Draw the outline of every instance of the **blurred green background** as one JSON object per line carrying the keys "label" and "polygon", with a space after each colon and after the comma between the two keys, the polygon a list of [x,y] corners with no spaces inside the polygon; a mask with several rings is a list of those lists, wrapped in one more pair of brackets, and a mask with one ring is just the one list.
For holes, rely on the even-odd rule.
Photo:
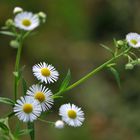
{"label": "blurred green background", "polygon": [[[47,15],[47,22],[36,30],[38,32],[34,35],[25,40],[21,64],[26,66],[24,73],[25,78],[28,82],[29,86],[37,82],[31,71],[33,65],[39,62],[45,61],[54,65],[60,73],[60,78],[58,82],[50,86],[53,92],[56,92],[66,73],[69,68],[71,69],[72,77],[71,83],[79,79],[87,73],[110,58],[110,55],[99,44],[103,43],[111,47],[113,44],[112,38],[123,39],[128,32],[140,32],[139,22],[140,23],[140,0],[68,0],[0,0],[0,26],[4,25],[6,19],[13,17],[12,11],[15,6],[19,6],[26,10],[35,12],[44,11]],[[48,124],[36,121],[36,140],[74,140],[78,139],[83,140],[140,140],[140,85],[139,87],[140,79],[140,68],[136,66],[134,70],[128,71],[124,70],[125,59],[119,63],[118,70],[121,76],[121,82],[122,90],[119,89],[113,76],[108,70],[100,72],[95,76],[75,89],[65,94],[67,94],[63,100],[57,100],[51,114],[49,114],[45,119],[54,121],[60,119],[58,115],[58,109],[61,104],[70,102],[82,107],[85,113],[85,121],[82,127],[78,128],[71,128],[66,126],[64,130],[58,130]],[[12,73],[14,66],[16,51],[15,49],[9,47],[10,38],[6,36],[0,35],[0,96],[13,98],[13,77]],[[0,113],[1,117],[11,109],[2,104]],[[17,119],[13,118],[11,125],[14,130],[14,125]],[[23,140],[28,140],[28,137],[23,137]]]}

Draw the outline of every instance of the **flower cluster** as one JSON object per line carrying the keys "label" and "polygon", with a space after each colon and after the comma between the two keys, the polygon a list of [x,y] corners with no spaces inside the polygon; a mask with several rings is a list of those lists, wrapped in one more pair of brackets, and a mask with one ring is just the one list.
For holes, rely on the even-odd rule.
{"label": "flower cluster", "polygon": [[23,9],[19,7],[16,7],[13,11],[13,12],[15,15],[14,21],[10,19],[10,20],[8,19],[6,23],[8,23],[5,25],[12,26],[12,25],[22,30],[29,31],[30,31],[36,28],[40,25],[40,23],[45,21],[46,19],[46,14],[42,12],[37,13],[39,14],[34,14],[31,12],[23,11]]}
{"label": "flower cluster", "polygon": [[16,9],[15,7],[13,11],[14,17],[14,19],[9,19],[5,22],[5,26],[1,28],[5,31],[0,32],[3,34],[10,36],[15,37],[15,39],[10,41],[10,46],[14,48],[19,48],[21,41],[22,43],[24,39],[29,35],[31,31],[37,28],[40,24],[45,22],[47,17],[45,13],[43,12],[35,13],[35,14],[31,12],[27,11],[25,11],[21,8],[20,7],[16,7]]}
{"label": "flower cluster", "polygon": [[[43,83],[48,84],[53,83],[53,82],[58,80],[59,73],[57,71],[52,65],[47,64],[45,62],[41,63],[40,63],[33,66],[33,73],[35,76],[42,84],[37,84],[30,86],[26,93],[27,95],[18,99],[16,104],[15,105],[14,110],[15,114],[18,118],[24,122],[28,122],[28,121],[32,122],[38,118],[41,114],[41,112],[43,112],[47,111],[52,108],[53,102],[54,104],[53,95],[50,89],[46,88],[46,86],[44,86]],[[76,106],[72,104],[65,104],[61,106],[59,110],[59,115],[62,116],[62,121],[60,121],[60,120],[55,123],[56,128],[63,128],[64,125],[63,125],[65,121],[68,125],[76,127],[79,126],[81,126],[83,121],[84,121],[84,114],[82,110]]]}
{"label": "flower cluster", "polygon": [[126,51],[124,50],[129,49],[129,51],[123,55],[123,56],[127,57],[128,61],[126,65],[125,64],[125,69],[128,70],[130,70],[134,68],[134,66],[139,65],[140,65],[140,59],[135,52],[132,51],[132,48],[137,49],[139,50],[140,46],[140,34],[131,32],[132,33],[128,33],[126,36],[125,40],[118,40],[116,44],[116,46],[119,50],[123,50]]}

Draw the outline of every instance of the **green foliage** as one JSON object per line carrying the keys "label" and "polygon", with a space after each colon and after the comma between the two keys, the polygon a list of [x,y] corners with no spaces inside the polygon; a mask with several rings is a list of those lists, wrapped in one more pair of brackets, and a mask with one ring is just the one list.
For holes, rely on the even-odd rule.
{"label": "green foliage", "polygon": [[0,122],[0,128],[7,133],[9,132],[9,129],[4,123]]}
{"label": "green foliage", "polygon": [[35,129],[34,122],[28,122],[27,126],[28,124],[28,130],[30,130],[30,132],[29,132],[31,140],[35,140]]}
{"label": "green foliage", "polygon": [[0,98],[0,103],[8,104],[9,105],[13,106],[15,103],[12,99],[1,97]]}
{"label": "green foliage", "polygon": [[21,137],[21,136],[29,134],[32,130],[30,129],[21,129],[19,125],[19,124],[18,122],[16,129],[14,133],[14,136],[18,139],[22,138]]}
{"label": "green foliage", "polygon": [[0,140],[19,140],[17,139],[16,138],[12,133],[9,126],[8,119],[9,118],[3,118],[5,119],[0,119]]}
{"label": "green foliage", "polygon": [[120,88],[121,88],[120,79],[119,73],[118,72],[115,68],[111,67],[109,67],[110,72],[111,71],[115,78],[119,87]]}
{"label": "green foliage", "polygon": [[60,87],[59,92],[61,92],[65,90],[68,86],[70,82],[71,78],[71,73],[69,69],[67,73],[67,74],[62,83]]}
{"label": "green foliage", "polygon": [[2,34],[15,37],[15,34],[13,32],[7,31],[0,31],[0,34]]}
{"label": "green foliage", "polygon": [[99,45],[108,51],[114,56],[114,51],[110,48],[107,46],[103,44],[101,44]]}

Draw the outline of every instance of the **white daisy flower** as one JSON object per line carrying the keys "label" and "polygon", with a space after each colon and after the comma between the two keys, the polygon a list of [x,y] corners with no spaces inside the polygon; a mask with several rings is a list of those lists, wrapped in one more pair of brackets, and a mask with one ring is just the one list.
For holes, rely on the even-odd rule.
{"label": "white daisy flower", "polygon": [[70,102],[69,104],[65,104],[60,107],[59,111],[59,115],[62,116],[62,120],[68,124],[68,125],[76,127],[81,126],[83,121],[84,121],[85,117],[84,119],[84,114],[82,110],[80,109],[82,108],[79,108],[73,104],[71,106]]}
{"label": "white daisy flower", "polygon": [[39,104],[40,103],[42,110],[43,111],[49,110],[52,106],[54,101],[53,102],[52,93],[49,89],[42,85],[32,85],[29,89],[28,91],[27,89],[27,95],[34,97],[34,99],[38,100]]}
{"label": "white daisy flower", "polygon": [[140,35],[136,33],[130,33],[126,35],[126,40],[131,47],[135,48],[139,48],[140,46]]}
{"label": "white daisy flower", "polygon": [[30,12],[23,12],[21,13],[20,13],[15,16],[14,23],[15,21],[15,26],[21,29],[29,31],[34,29],[39,26],[40,20],[39,22],[39,17],[36,15]]}
{"label": "white daisy flower", "polygon": [[55,128],[61,129],[64,128],[64,122],[61,120],[57,120],[55,123]]}
{"label": "white daisy flower", "polygon": [[45,82],[46,84],[49,83],[53,83],[58,80],[58,78],[59,74],[53,66],[45,63],[45,62],[42,63],[34,65],[32,71],[33,69],[33,73],[35,77],[38,77],[36,78],[42,82]]}
{"label": "white daisy flower", "polygon": [[24,11],[23,10],[21,7],[15,7],[13,11],[14,14],[16,14]]}
{"label": "white daisy flower", "polygon": [[38,118],[36,117],[39,117],[41,113],[42,110],[40,105],[38,101],[34,100],[34,98],[29,96],[24,96],[26,97],[21,97],[18,101],[17,99],[17,103],[15,105],[14,109],[15,115],[20,119],[18,120],[22,120],[24,122],[28,122],[28,121],[32,122]]}

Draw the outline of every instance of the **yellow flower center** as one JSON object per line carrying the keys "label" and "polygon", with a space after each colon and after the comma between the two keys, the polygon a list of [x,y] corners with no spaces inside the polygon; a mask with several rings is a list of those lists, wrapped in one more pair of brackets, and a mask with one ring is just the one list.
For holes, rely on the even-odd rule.
{"label": "yellow flower center", "polygon": [[32,112],[33,111],[33,107],[32,104],[29,104],[27,103],[23,105],[23,111],[28,114]]}
{"label": "yellow flower center", "polygon": [[45,101],[45,96],[43,92],[37,92],[37,94],[36,92],[34,96],[36,100],[37,99],[40,103],[41,102]]}
{"label": "yellow flower center", "polygon": [[50,76],[51,73],[49,69],[47,68],[42,68],[41,70],[41,74],[46,77]]}
{"label": "yellow flower center", "polygon": [[131,42],[132,44],[136,45],[138,42],[134,39],[132,39]]}
{"label": "yellow flower center", "polygon": [[78,116],[77,115],[75,111],[73,110],[69,110],[68,113],[69,118],[74,119]]}
{"label": "yellow flower center", "polygon": [[23,25],[27,27],[31,25],[31,21],[28,19],[24,19],[22,22]]}

